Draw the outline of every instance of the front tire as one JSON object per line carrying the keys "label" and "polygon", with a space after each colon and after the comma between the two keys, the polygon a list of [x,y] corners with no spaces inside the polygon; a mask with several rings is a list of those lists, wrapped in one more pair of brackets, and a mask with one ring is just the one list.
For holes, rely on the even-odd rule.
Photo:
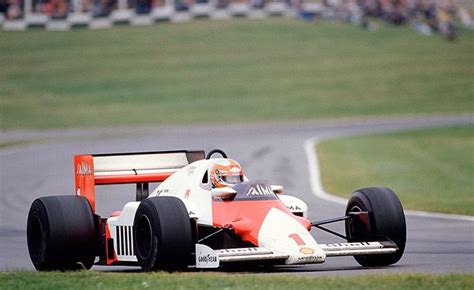
{"label": "front tire", "polygon": [[96,225],[93,213],[89,203],[84,197],[70,195],[68,196],[56,196],[42,197],[35,200],[32,204],[29,213],[27,223],[27,240],[30,257],[37,271],[68,270],[90,269],[94,262],[96,250],[96,240],[97,242]]}
{"label": "front tire", "polygon": [[406,241],[406,223],[402,204],[394,192],[388,188],[380,187],[372,187],[356,190],[352,195],[347,205],[346,212],[346,216],[351,212],[367,211],[369,214],[369,220],[364,223],[352,220],[346,220],[346,235],[349,242],[388,241],[392,241],[397,245],[398,249],[395,253],[379,255],[360,255],[354,257],[359,264],[366,267],[381,266],[385,266],[393,264],[400,260],[404,252]]}
{"label": "front tire", "polygon": [[192,251],[192,232],[190,219],[186,208],[184,204],[179,198],[166,196],[164,197],[153,197],[145,199],[141,202],[136,212],[133,226],[134,242],[137,260],[143,270],[147,271],[156,270],[165,270],[169,271],[186,270],[189,263]]}

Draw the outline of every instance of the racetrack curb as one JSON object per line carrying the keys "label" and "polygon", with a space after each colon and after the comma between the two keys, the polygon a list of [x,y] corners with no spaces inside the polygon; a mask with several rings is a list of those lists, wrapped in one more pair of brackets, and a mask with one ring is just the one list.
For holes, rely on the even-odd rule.
{"label": "racetrack curb", "polygon": [[[321,172],[317,155],[315,148],[322,140],[315,138],[310,138],[304,142],[304,147],[308,162],[308,166],[312,193],[318,198],[342,205],[346,205],[348,200],[344,198],[334,195],[325,191],[322,185],[321,178]],[[405,210],[406,215],[423,217],[430,218],[436,218],[456,220],[462,220],[467,221],[474,222],[474,217],[472,216],[452,214],[439,213],[419,211],[409,210]]]}

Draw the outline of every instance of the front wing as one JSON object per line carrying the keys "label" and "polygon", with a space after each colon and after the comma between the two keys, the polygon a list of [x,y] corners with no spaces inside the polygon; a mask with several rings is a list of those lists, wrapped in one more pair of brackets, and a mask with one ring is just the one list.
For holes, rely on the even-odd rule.
{"label": "front wing", "polygon": [[[282,261],[282,264],[290,264],[285,262],[291,256],[288,254],[276,253],[265,248],[261,247],[239,248],[214,250],[207,246],[202,244],[196,244],[196,268],[215,268],[219,267],[221,263],[242,262],[254,261],[256,263],[264,261]],[[383,254],[388,254],[396,252],[399,248],[392,242],[385,241],[381,242],[359,242],[345,243],[317,244],[325,252],[327,257],[338,256],[351,256],[360,255]],[[313,263],[323,263],[324,261],[314,261]]]}

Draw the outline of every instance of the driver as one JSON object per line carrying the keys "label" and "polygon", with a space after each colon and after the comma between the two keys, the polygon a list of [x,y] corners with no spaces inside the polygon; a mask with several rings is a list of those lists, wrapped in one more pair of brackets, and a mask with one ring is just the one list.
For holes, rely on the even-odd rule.
{"label": "driver", "polygon": [[244,181],[244,176],[243,171],[240,165],[237,161],[230,159],[220,159],[211,165],[210,171],[210,177],[213,189],[214,188],[231,187],[236,184]]}

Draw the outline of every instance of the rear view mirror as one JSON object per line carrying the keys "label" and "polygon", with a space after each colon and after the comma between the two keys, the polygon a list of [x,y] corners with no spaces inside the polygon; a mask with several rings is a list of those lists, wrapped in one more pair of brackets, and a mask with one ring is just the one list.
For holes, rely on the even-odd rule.
{"label": "rear view mirror", "polygon": [[211,189],[211,196],[214,198],[222,198],[220,199],[226,200],[233,199],[235,196],[237,192],[233,189],[228,187],[224,187],[222,188],[215,188]]}
{"label": "rear view mirror", "polygon": [[279,185],[271,185],[271,190],[272,188],[273,193],[278,194],[282,194],[283,192],[283,186]]}

